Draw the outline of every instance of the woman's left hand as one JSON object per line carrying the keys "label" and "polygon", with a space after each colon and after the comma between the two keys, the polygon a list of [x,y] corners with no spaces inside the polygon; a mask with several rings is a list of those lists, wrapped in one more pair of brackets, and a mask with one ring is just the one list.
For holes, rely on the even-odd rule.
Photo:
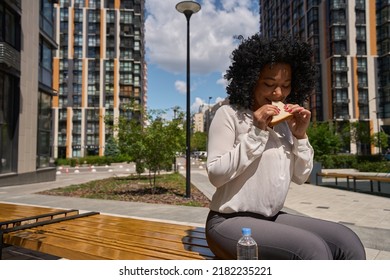
{"label": "woman's left hand", "polygon": [[302,139],[307,138],[306,132],[309,126],[311,117],[311,112],[303,107],[300,106],[296,104],[287,104],[286,107],[286,111],[290,112],[293,116],[291,119],[287,120],[288,124],[293,135],[298,139]]}

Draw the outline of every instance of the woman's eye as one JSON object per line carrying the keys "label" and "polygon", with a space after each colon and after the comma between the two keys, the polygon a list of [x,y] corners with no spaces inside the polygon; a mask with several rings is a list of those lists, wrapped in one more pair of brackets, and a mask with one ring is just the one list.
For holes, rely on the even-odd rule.
{"label": "woman's eye", "polygon": [[273,87],[273,85],[265,83],[265,86],[269,87]]}
{"label": "woman's eye", "polygon": [[290,84],[286,84],[288,85],[283,85],[283,88],[289,88],[290,86]]}

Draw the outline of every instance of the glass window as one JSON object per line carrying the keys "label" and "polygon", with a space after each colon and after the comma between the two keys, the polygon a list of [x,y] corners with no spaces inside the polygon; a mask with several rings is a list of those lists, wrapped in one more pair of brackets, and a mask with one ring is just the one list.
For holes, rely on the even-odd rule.
{"label": "glass window", "polygon": [[81,58],[82,56],[82,47],[80,46],[76,46],[78,47],[74,47],[74,57],[77,58]]}
{"label": "glass window", "polygon": [[115,21],[115,12],[113,9],[112,11],[110,10],[108,11],[107,12],[106,19],[107,23],[114,23]]}
{"label": "glass window", "polygon": [[64,22],[68,21],[68,16],[69,12],[68,14],[68,9],[60,9],[60,21],[63,21],[61,22],[66,21]]}
{"label": "glass window", "polygon": [[51,0],[41,0],[41,9],[40,26],[45,33],[47,33],[50,37],[54,36],[54,9],[53,4]]}
{"label": "glass window", "polygon": [[93,9],[100,8],[100,0],[89,0],[88,5],[89,3],[89,8]]}
{"label": "glass window", "polygon": [[51,142],[52,120],[51,96],[43,92],[39,92],[38,111],[38,128],[37,151],[37,168],[48,167],[50,162],[51,150]]}
{"label": "glass window", "polygon": [[131,59],[132,57],[132,51],[131,49],[127,49],[121,48],[120,54],[120,58],[125,59]]}
{"label": "glass window", "polygon": [[120,16],[120,22],[123,23],[130,23],[128,24],[132,23],[132,12],[128,11],[123,11],[122,9]]}
{"label": "glass window", "polygon": [[51,88],[52,86],[52,59],[53,53],[49,45],[43,41],[41,41],[40,44],[40,51],[39,72],[39,81],[47,86]]}
{"label": "glass window", "polygon": [[15,170],[14,163],[16,159],[15,146],[17,139],[15,136],[16,131],[15,126],[16,126],[14,117],[12,116],[16,113],[12,112],[12,108],[18,108],[18,104],[16,104],[15,96],[19,93],[16,92],[17,88],[14,86],[15,82],[14,78],[11,76],[0,72],[0,173],[9,173]]}
{"label": "glass window", "polygon": [[83,21],[83,9],[74,9],[74,21],[81,22]]}
{"label": "glass window", "polygon": [[83,0],[74,0],[74,6],[77,7],[83,7],[85,5],[85,1]]}
{"label": "glass window", "polygon": [[4,34],[4,38],[6,42],[10,44],[12,46],[16,47],[16,21],[15,17],[13,13],[7,9],[5,9],[4,18],[4,26],[5,28],[3,30]]}

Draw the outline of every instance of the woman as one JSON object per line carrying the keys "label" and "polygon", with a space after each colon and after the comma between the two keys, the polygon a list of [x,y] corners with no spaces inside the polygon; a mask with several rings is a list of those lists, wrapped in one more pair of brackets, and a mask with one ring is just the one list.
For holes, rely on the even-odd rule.
{"label": "woman", "polygon": [[[365,259],[365,252],[361,242],[355,233],[341,224],[281,212],[291,181],[300,184],[305,183],[311,173],[314,153],[306,134],[310,122],[311,112],[302,106],[314,89],[316,77],[316,72],[312,60],[312,52],[308,44],[289,38],[264,39],[258,33],[242,42],[232,54],[232,64],[228,70],[225,77],[229,82],[227,89],[230,104],[218,109],[210,127],[209,135],[207,169],[210,181],[217,189],[210,204],[210,212],[207,219],[206,234],[209,246],[216,256],[225,259],[236,259],[236,244],[241,235],[241,227],[248,227],[252,228],[252,236],[258,242],[260,259]],[[270,128],[271,119],[280,113],[280,109],[271,102],[283,101],[286,109],[293,117]]]}

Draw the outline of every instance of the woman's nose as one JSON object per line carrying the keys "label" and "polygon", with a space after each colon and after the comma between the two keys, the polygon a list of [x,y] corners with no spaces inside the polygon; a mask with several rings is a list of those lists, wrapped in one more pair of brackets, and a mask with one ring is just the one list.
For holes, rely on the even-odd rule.
{"label": "woman's nose", "polygon": [[282,91],[281,86],[280,88],[279,86],[275,88],[273,92],[274,97],[281,98],[282,96]]}

